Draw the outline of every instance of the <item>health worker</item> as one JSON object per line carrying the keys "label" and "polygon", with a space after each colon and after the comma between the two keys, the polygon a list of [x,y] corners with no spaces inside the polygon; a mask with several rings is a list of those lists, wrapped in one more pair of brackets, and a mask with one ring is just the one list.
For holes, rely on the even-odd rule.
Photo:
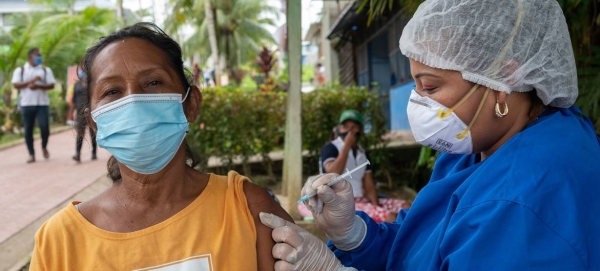
{"label": "health worker", "polygon": [[318,194],[305,202],[313,213],[317,225],[330,239],[329,247],[307,232],[268,213],[261,214],[261,221],[274,229],[272,235],[277,243],[273,249],[276,270],[543,270],[600,270],[600,197],[600,144],[592,123],[574,104],[578,95],[576,67],[568,29],[560,5],[554,0],[426,0],[403,30],[399,48],[410,60],[411,70],[416,86],[409,99],[408,112],[411,129],[417,141],[440,152],[428,185],[421,190],[409,211],[402,211],[394,223],[377,223],[362,212],[355,212],[351,185],[346,180],[330,187],[323,185],[338,175],[328,174],[314,179],[303,188],[303,196],[316,190]]}

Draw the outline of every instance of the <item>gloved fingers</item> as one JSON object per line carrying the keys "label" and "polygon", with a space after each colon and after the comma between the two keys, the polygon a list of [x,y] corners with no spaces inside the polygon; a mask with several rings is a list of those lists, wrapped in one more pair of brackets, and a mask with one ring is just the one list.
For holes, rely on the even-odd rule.
{"label": "gloved fingers", "polygon": [[336,193],[329,187],[327,186],[322,186],[318,188],[317,193],[319,199],[325,204],[330,204],[335,201],[336,197]]}
{"label": "gloved fingers", "polygon": [[321,186],[317,191],[318,198],[325,204],[333,206],[334,205],[339,205],[349,199],[354,199],[353,190],[352,192],[351,186],[348,181],[343,180],[339,182],[347,185],[343,190],[335,191],[331,187],[325,186]]}
{"label": "gloved fingers", "polygon": [[304,232],[306,231],[298,226],[296,227],[284,226],[275,228],[272,232],[272,236],[275,242],[280,243],[288,243],[291,247],[296,248],[303,244],[304,240],[300,233]]}
{"label": "gloved fingers", "polygon": [[307,187],[307,193],[317,190],[319,187],[328,183],[340,175],[334,173],[330,173],[328,174],[321,175],[315,178],[310,186],[311,187]]}
{"label": "gloved fingers", "polygon": [[300,269],[294,269],[294,265],[286,261],[282,260],[278,261],[277,261],[274,266],[275,271],[289,271],[302,270]]}
{"label": "gloved fingers", "polygon": [[315,191],[315,189],[312,189],[312,183],[319,178],[324,175],[322,174],[308,179],[305,183],[301,191],[301,195],[304,196],[310,193]]}
{"label": "gloved fingers", "polygon": [[313,214],[313,215],[316,213],[321,213],[323,208],[323,202],[318,197],[318,195],[316,195],[310,198],[309,198],[308,202],[310,207],[309,208]]}
{"label": "gloved fingers", "polygon": [[323,175],[321,173],[320,175],[309,177],[303,186],[301,191],[301,195],[305,195],[305,193],[304,193],[307,187],[311,186],[313,181]]}
{"label": "gloved fingers", "polygon": [[296,225],[275,215],[274,214],[261,212],[259,215],[261,222],[265,225],[273,229],[280,227],[287,226],[291,225],[296,226]]}
{"label": "gloved fingers", "polygon": [[340,181],[335,184],[334,184],[331,186],[332,190],[336,191],[336,193],[340,193],[340,192],[349,190],[352,191],[352,187],[350,183],[350,182],[345,179],[341,181]]}
{"label": "gloved fingers", "polygon": [[272,252],[272,256],[277,259],[281,259],[282,260],[290,263],[294,263],[298,260],[297,257],[298,251],[294,248],[288,244],[284,243],[276,243],[273,247]]}

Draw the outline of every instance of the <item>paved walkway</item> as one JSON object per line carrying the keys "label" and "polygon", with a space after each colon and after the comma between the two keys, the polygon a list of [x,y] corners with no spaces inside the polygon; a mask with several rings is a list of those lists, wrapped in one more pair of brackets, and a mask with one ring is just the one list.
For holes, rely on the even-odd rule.
{"label": "paved walkway", "polygon": [[[91,162],[91,148],[88,135],[84,141],[82,152],[82,163],[78,164],[71,159],[75,151],[75,133],[73,129],[69,129],[50,136],[48,147],[50,154],[50,159],[46,160],[41,156],[41,139],[36,139],[34,145],[36,149],[37,162],[30,164],[24,163],[28,158],[28,152],[25,144],[20,144],[0,151],[0,259],[8,253],[2,249],[2,245],[6,244],[10,239],[20,233],[27,227],[41,218],[46,217],[57,208],[62,208],[66,201],[92,184],[106,173],[106,162],[111,155],[103,149],[98,149],[98,160]],[[33,239],[23,241],[32,243]]]}

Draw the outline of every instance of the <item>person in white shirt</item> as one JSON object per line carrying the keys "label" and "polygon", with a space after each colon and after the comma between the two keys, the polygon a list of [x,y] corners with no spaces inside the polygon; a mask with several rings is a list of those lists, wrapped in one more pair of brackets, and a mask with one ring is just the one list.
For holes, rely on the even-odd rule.
{"label": "person in white shirt", "polygon": [[[364,123],[362,114],[356,110],[350,109],[344,111],[341,115],[337,129],[338,133],[337,137],[322,148],[320,160],[321,173],[332,173],[341,174],[348,170],[352,170],[370,160],[366,152],[358,143],[360,136],[363,131]],[[377,222],[390,222],[395,220],[400,209],[408,209],[410,204],[406,201],[401,199],[387,198],[381,198],[379,197],[373,176],[371,165],[370,164],[352,174],[352,178],[348,180],[352,186],[356,210],[363,211]]]}
{"label": "person in white shirt", "polygon": [[13,87],[19,90],[19,99],[18,104],[21,111],[25,135],[25,139],[28,149],[30,157],[27,163],[35,162],[35,153],[33,145],[33,130],[36,117],[41,131],[42,145],[43,156],[47,159],[50,157],[47,146],[49,135],[49,107],[50,101],[47,91],[54,89],[55,79],[51,69],[42,65],[42,57],[39,48],[33,48],[28,51],[28,60],[23,66],[16,69],[13,74],[12,81]]}

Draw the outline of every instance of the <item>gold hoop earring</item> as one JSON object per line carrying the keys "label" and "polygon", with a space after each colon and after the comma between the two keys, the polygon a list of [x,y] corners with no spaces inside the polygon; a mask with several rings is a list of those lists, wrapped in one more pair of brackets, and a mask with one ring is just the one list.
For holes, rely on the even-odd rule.
{"label": "gold hoop earring", "polygon": [[495,107],[495,112],[497,116],[501,118],[505,117],[508,113],[508,107],[507,103],[504,103],[504,112],[501,112],[500,109],[500,104],[497,100]]}

